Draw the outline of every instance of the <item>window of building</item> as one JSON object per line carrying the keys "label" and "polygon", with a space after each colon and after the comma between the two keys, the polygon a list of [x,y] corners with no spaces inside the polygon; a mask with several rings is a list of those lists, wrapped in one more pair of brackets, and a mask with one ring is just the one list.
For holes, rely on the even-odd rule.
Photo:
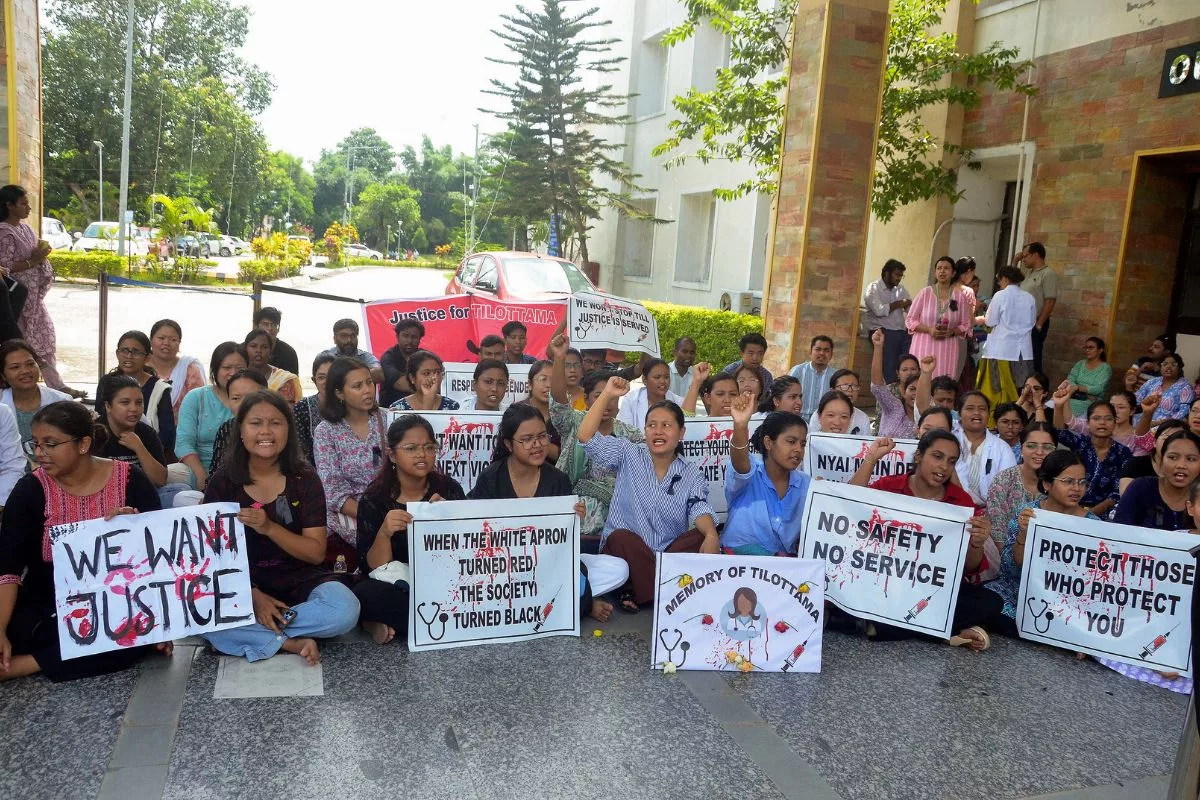
{"label": "window of building", "polygon": [[635,91],[636,95],[632,99],[634,119],[664,112],[665,108],[668,50],[662,43],[662,36],[658,35],[643,41],[637,54]]}
{"label": "window of building", "polygon": [[707,92],[715,89],[717,71],[729,65],[730,39],[709,25],[699,25],[693,38],[693,50],[691,84],[697,92]]}
{"label": "window of building", "polygon": [[[655,223],[648,219],[638,219],[622,214],[618,219],[616,255],[618,262],[617,266],[623,275],[628,278],[647,280],[651,278],[652,273],[653,251]],[[631,204],[641,212],[652,217],[656,214],[656,198],[634,200]]]}
{"label": "window of building", "polygon": [[674,282],[707,287],[711,277],[717,212],[715,197],[708,191],[681,195],[679,212]]}

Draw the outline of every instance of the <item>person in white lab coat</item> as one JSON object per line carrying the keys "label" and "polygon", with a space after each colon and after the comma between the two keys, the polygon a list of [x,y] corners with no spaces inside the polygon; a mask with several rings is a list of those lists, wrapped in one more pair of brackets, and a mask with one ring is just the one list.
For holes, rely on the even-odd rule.
{"label": "person in white lab coat", "polygon": [[986,395],[992,407],[1016,400],[1023,385],[1033,370],[1032,330],[1036,321],[1037,311],[1035,298],[1019,286],[1024,277],[1020,270],[1006,265],[998,271],[997,276],[1001,288],[992,299],[985,316],[976,320],[990,327],[978,373],[977,388]]}
{"label": "person in white lab coat", "polygon": [[1003,470],[1016,465],[1015,457],[1011,446],[987,428],[991,412],[991,405],[986,395],[979,391],[969,391],[958,398],[959,425],[954,430],[961,446],[961,452],[956,468],[962,488],[968,492],[977,507],[984,507],[992,480]]}

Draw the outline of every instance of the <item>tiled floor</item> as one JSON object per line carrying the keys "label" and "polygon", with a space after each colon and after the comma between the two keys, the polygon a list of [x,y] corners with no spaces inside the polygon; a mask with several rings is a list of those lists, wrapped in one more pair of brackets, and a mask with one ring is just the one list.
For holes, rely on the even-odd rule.
{"label": "tiled floor", "polygon": [[[922,641],[874,644],[833,634],[826,637],[824,673],[784,675],[659,674],[648,669],[648,613],[633,617],[618,615],[598,639],[587,624],[582,637],[409,655],[401,646],[378,647],[357,636],[323,647],[323,696],[214,699],[220,658],[202,647],[179,647],[173,660],[155,659],[126,674],[56,686],[39,679],[0,686],[0,794],[20,798],[374,798],[844,798],[1015,798],[1046,795],[1067,800],[1164,797],[1187,699],[1128,679],[1063,652],[998,638],[992,651],[979,656]],[[256,681],[252,670],[238,678],[246,686]]]}

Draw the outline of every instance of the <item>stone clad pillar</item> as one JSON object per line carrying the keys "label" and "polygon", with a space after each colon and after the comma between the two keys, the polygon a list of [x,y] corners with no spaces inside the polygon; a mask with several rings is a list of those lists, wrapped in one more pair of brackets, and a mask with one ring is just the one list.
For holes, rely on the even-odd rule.
{"label": "stone clad pillar", "polygon": [[28,191],[33,211],[28,222],[36,230],[40,230],[42,184],[42,117],[39,13],[37,0],[9,0],[0,4],[0,20],[3,24],[3,37],[0,41],[0,123],[0,183],[18,183]]}
{"label": "stone clad pillar", "polygon": [[888,0],[801,0],[795,21],[778,194],[769,250],[770,260],[764,311],[769,367],[776,375],[808,359],[809,341],[816,334],[828,334],[835,340],[835,365],[852,362],[870,211],[870,198],[887,41]]}

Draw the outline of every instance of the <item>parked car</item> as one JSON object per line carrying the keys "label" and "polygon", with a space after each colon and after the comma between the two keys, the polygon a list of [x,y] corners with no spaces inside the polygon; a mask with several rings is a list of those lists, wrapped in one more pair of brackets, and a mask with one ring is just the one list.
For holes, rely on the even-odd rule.
{"label": "parked car", "polygon": [[41,237],[55,249],[70,249],[73,243],[73,239],[60,220],[50,217],[42,217]]}
{"label": "parked car", "polygon": [[249,245],[236,237],[228,236],[219,236],[218,239],[217,251],[221,257],[229,257],[242,254],[249,249]]}
{"label": "parked car", "polygon": [[170,245],[170,249],[172,257],[184,257],[197,258],[201,257],[201,245],[199,240],[194,235],[186,234],[177,237]]}
{"label": "parked car", "polygon": [[599,291],[577,265],[564,259],[527,252],[488,252],[474,254],[464,259],[446,287],[445,294],[462,294],[477,293],[492,296],[498,299],[522,301],[560,299],[577,291]]}
{"label": "parked car", "polygon": [[[97,222],[90,223],[81,235],[77,237],[71,247],[72,252],[82,252],[99,251],[118,252],[118,241],[120,225],[116,222]],[[127,236],[126,241],[126,253],[134,255],[146,255],[148,251],[148,244],[146,240]]]}
{"label": "parked car", "polygon": [[366,258],[379,260],[383,260],[383,255],[379,251],[371,249],[360,243],[352,243],[343,245],[343,251],[347,257]]}

